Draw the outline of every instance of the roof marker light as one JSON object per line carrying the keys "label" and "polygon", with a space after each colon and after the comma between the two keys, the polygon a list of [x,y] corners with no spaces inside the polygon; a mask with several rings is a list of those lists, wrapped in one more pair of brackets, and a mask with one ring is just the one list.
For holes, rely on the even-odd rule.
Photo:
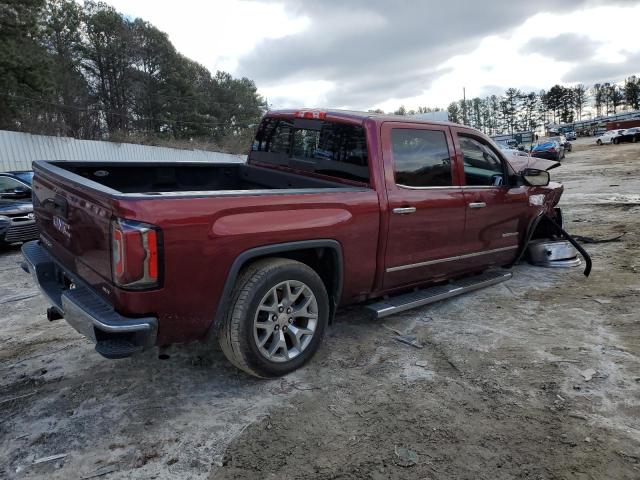
{"label": "roof marker light", "polygon": [[295,117],[307,119],[312,119],[325,120],[326,116],[326,112],[318,110],[301,110],[295,112],[294,115]]}

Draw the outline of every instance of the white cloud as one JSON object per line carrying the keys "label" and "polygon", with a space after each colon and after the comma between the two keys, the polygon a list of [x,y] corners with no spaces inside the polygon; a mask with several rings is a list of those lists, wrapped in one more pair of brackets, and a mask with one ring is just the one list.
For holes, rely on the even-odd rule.
{"label": "white cloud", "polygon": [[324,105],[328,94],[335,87],[332,82],[324,80],[311,80],[291,83],[286,83],[281,85],[268,87],[260,89],[261,94],[266,98],[270,106],[275,108],[310,107],[314,107],[320,105]]}
{"label": "white cloud", "polygon": [[178,1],[156,0],[105,0],[124,15],[142,18],[168,34],[170,39],[178,51],[190,58],[204,65],[212,71],[221,70],[232,72],[236,69],[239,57],[247,53],[260,42],[266,39],[273,39],[295,34],[307,28],[309,21],[306,17],[293,17],[287,14],[283,5],[274,3],[270,4],[238,0],[182,0]]}
{"label": "white cloud", "polygon": [[[444,108],[452,101],[462,98],[462,90],[465,86],[467,98],[486,95],[488,89],[501,92],[510,87],[536,91],[548,88],[558,83],[563,83],[563,77],[579,64],[588,60],[583,57],[570,61],[558,61],[538,53],[524,53],[520,50],[533,38],[554,38],[561,34],[572,33],[586,38],[598,45],[592,53],[593,58],[605,63],[625,62],[629,57],[626,53],[640,52],[640,43],[637,39],[637,21],[640,17],[640,4],[632,7],[609,7],[589,8],[562,15],[546,13],[534,15],[506,35],[496,35],[487,37],[481,41],[477,48],[467,54],[455,56],[440,66],[453,69],[437,79],[422,95],[406,98],[392,98],[375,106],[386,111],[396,109],[401,103],[408,107],[427,106]],[[629,65],[629,73],[640,73],[640,65]],[[602,78],[603,81],[616,81],[621,79]],[[560,44],[554,47],[560,49],[567,47]],[[584,78],[587,83],[593,79]]]}
{"label": "white cloud", "polygon": [[[521,15],[528,10],[509,3],[488,3],[481,18],[468,18],[473,9],[465,3],[460,17],[446,15],[447,4],[436,4],[451,25],[441,25],[431,16],[417,18],[417,9],[400,2],[392,7],[386,2],[357,1],[334,4],[284,0],[272,2],[233,0],[200,1],[106,0],[122,13],[143,18],[167,33],[178,51],[213,70],[220,69],[257,79],[259,91],[276,107],[316,106],[395,109],[402,103],[409,109],[420,106],[443,107],[460,98],[465,86],[468,98],[502,91],[510,87],[536,91],[582,74],[589,83],[598,73],[598,64],[619,62],[620,66],[602,72],[640,73],[640,66],[623,64],[638,57],[637,21],[640,17],[640,4],[634,1],[599,7],[589,0],[577,11],[578,0],[557,14],[556,7],[539,6],[555,13],[533,13],[530,18]],[[584,48],[573,60],[571,55],[551,55],[523,48],[534,39],[552,39],[562,34],[566,38],[587,37],[594,52]],[[460,33],[438,44],[440,31],[450,34],[452,30]],[[466,38],[474,38],[474,20],[485,36],[465,42]],[[561,49],[570,47],[542,41],[537,43]],[[509,15],[509,20],[495,16],[496,11]],[[492,30],[490,22],[499,22]]]}

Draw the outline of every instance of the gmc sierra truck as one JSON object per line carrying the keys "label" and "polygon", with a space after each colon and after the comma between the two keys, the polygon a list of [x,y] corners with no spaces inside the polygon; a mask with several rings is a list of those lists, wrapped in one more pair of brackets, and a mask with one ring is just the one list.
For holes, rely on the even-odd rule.
{"label": "gmc sierra truck", "polygon": [[22,246],[26,266],[51,302],[49,320],[63,318],[94,342],[97,352],[108,358],[123,358],[150,347],[217,338],[227,358],[240,369],[259,377],[281,376],[303,365],[317,350],[338,306],[362,302],[377,318],[506,280],[512,273],[499,267],[509,267],[521,258],[531,239],[564,237],[575,243],[562,228],[558,202],[564,187],[550,182],[548,170],[558,163],[526,157],[506,158],[496,144],[477,130],[454,124],[347,111],[285,110],[268,112],[261,123],[245,164],[186,163],[46,162],[34,162],[33,203],[41,238]]}

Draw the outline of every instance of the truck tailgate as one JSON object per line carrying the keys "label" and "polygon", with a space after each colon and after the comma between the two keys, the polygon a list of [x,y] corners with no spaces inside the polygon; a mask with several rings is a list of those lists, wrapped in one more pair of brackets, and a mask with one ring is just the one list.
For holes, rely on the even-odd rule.
{"label": "truck tailgate", "polygon": [[89,191],[79,183],[55,175],[34,166],[35,172],[33,184],[34,210],[44,245],[55,258],[66,268],[93,285],[111,283],[110,225],[112,214],[112,207],[109,197],[93,190]]}

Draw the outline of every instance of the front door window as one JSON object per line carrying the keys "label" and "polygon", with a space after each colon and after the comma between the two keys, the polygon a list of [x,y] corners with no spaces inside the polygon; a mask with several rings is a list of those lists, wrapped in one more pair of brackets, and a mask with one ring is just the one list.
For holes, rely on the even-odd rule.
{"label": "front door window", "polygon": [[504,168],[502,162],[495,152],[487,145],[473,138],[459,135],[459,142],[463,155],[465,179],[467,186],[501,186],[504,182]]}

